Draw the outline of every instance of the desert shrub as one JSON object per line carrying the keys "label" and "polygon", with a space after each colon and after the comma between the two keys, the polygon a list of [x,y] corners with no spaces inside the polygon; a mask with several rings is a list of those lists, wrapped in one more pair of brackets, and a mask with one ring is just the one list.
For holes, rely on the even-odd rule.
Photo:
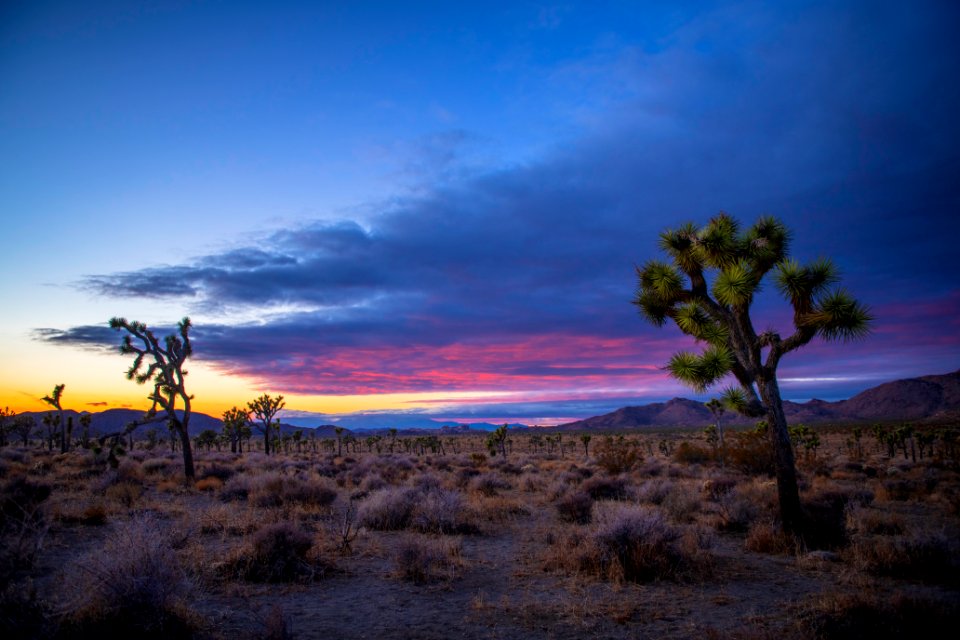
{"label": "desert shrub", "polygon": [[440,477],[432,473],[422,473],[415,477],[412,483],[414,487],[421,491],[441,490],[443,486],[443,483]]}
{"label": "desert shrub", "polygon": [[613,581],[646,582],[665,579],[678,579],[702,572],[710,565],[704,552],[705,541],[690,530],[685,530],[671,525],[656,511],[634,506],[621,506],[620,508],[602,513],[585,537],[574,555],[581,570]]}
{"label": "desert shrub", "polygon": [[31,461],[31,456],[29,452],[19,448],[9,446],[0,450],[0,458],[6,461],[23,464],[29,464]]}
{"label": "desert shrub", "polygon": [[914,480],[899,478],[885,479],[880,485],[877,496],[886,501],[906,501],[923,494],[922,488],[920,483]]}
{"label": "desert shrub", "polygon": [[853,540],[847,554],[858,568],[875,574],[903,578],[915,579],[937,583],[956,583],[960,578],[957,573],[960,568],[960,543],[941,532],[916,531],[897,535],[859,536]]}
{"label": "desert shrub", "polygon": [[313,535],[293,523],[282,522],[264,526],[253,534],[249,545],[226,564],[227,570],[250,582],[277,583],[308,580],[320,577],[332,568],[328,563],[308,556],[313,546]]}
{"label": "desert shrub", "polygon": [[0,489],[0,586],[5,586],[16,570],[31,568],[42,550],[46,538],[47,526],[41,504],[48,499],[51,493],[51,488],[48,484],[32,481],[23,476],[19,476],[8,481]]}
{"label": "desert shrub", "polygon": [[448,539],[440,539],[414,536],[405,538],[397,546],[393,559],[395,575],[401,579],[420,584],[454,577],[456,569],[460,563],[461,549],[459,543]]}
{"label": "desert shrub", "polygon": [[388,484],[377,472],[364,478],[358,488],[367,493],[385,488]]}
{"label": "desert shrub", "polygon": [[545,483],[539,476],[532,474],[525,474],[520,483],[520,489],[525,492],[530,493],[539,493],[545,491]]}
{"label": "desert shrub", "polygon": [[761,513],[761,507],[738,490],[734,490],[723,494],[717,500],[718,510],[717,508],[718,517],[716,521],[717,528],[724,531],[739,532],[745,532]]}
{"label": "desert shrub", "polygon": [[197,481],[195,484],[195,488],[200,491],[215,491],[223,487],[223,481],[216,477],[208,477]]}
{"label": "desert shrub", "polygon": [[797,548],[797,541],[791,535],[784,533],[781,527],[773,521],[766,520],[755,522],[749,527],[744,545],[745,550],[761,553],[776,554],[785,554],[794,553]]}
{"label": "desert shrub", "polygon": [[834,549],[844,546],[847,542],[847,509],[853,505],[865,506],[873,502],[873,494],[867,490],[830,488],[814,492],[803,501],[804,520],[801,538],[806,547],[812,549]]}
{"label": "desert shrub", "polygon": [[497,473],[485,473],[478,476],[471,481],[470,486],[471,490],[486,496],[494,496],[501,490],[506,490],[511,488],[510,483],[505,480]]}
{"label": "desert shrub", "polygon": [[774,476],[776,470],[773,446],[768,434],[754,430],[743,432],[730,432],[726,447],[726,461],[732,467],[751,475],[761,475]]}
{"label": "desert shrub", "polygon": [[660,505],[674,489],[674,482],[667,480],[659,480],[649,480],[642,483],[635,490],[637,500],[642,503],[647,503],[656,505]]}
{"label": "desert shrub", "polygon": [[313,480],[305,480],[290,478],[282,485],[281,498],[283,503],[298,504],[327,508],[337,499],[337,491],[325,481]]}
{"label": "desert shrub", "polygon": [[897,535],[905,532],[906,528],[903,518],[899,514],[882,511],[873,508],[861,507],[855,507],[847,510],[847,529],[853,535]]}
{"label": "desert shrub", "polygon": [[158,474],[162,474],[166,475],[175,469],[176,465],[175,461],[167,458],[151,458],[144,460],[141,464],[141,468],[145,474],[149,475]]}
{"label": "desert shrub", "polygon": [[675,522],[687,522],[693,520],[694,516],[701,511],[701,503],[702,499],[699,493],[686,485],[677,483],[673,487],[665,496],[660,506],[664,513]]}
{"label": "desert shrub", "polygon": [[251,483],[248,476],[240,475],[235,475],[225,483],[220,493],[220,499],[225,502],[238,501],[244,501],[248,499],[251,489]]}
{"label": "desert shrub", "polygon": [[425,492],[416,502],[411,518],[410,527],[425,533],[456,534],[470,534],[475,533],[479,530],[461,495],[457,492],[439,489]]}
{"label": "desert shrub", "polygon": [[673,458],[677,463],[686,464],[702,464],[712,460],[712,452],[707,448],[685,441],[674,450]]}
{"label": "desert shrub", "polygon": [[926,638],[942,638],[951,637],[949,629],[956,629],[960,621],[960,607],[956,601],[910,596],[898,593],[891,597],[867,592],[823,597],[816,602],[803,608],[798,619],[807,636],[821,640],[841,640],[851,638],[869,638],[873,640],[890,640],[909,637]]}
{"label": "desert shrub", "polygon": [[583,524],[591,522],[594,500],[586,491],[577,491],[568,494],[558,499],[555,504],[559,516],[562,521]]}
{"label": "desert shrub", "polygon": [[236,471],[233,467],[222,464],[212,463],[203,467],[199,474],[199,479],[216,478],[222,482],[225,482],[235,475]]}
{"label": "desert shrub", "polygon": [[106,489],[105,494],[106,499],[118,503],[127,508],[133,507],[139,500],[143,492],[143,486],[136,483],[124,481],[110,486]]}
{"label": "desert shrub", "polygon": [[629,490],[628,485],[628,479],[624,476],[594,476],[584,481],[581,486],[581,490],[585,492],[594,500],[623,500],[627,498]]}
{"label": "desert shrub", "polygon": [[151,515],[140,515],[120,526],[105,540],[103,547],[79,562],[61,582],[67,591],[64,598],[67,603],[61,633],[63,637],[74,638],[96,637],[193,638],[199,625],[198,617],[191,609],[189,603],[195,592],[195,582],[183,569],[168,541],[163,524]]}
{"label": "desert shrub", "polygon": [[596,463],[610,475],[615,475],[631,471],[642,461],[642,454],[639,448],[620,439],[606,438],[594,449]]}
{"label": "desert shrub", "polygon": [[736,478],[730,477],[719,477],[706,480],[702,485],[701,490],[704,496],[713,501],[719,501],[725,496],[730,494],[736,487],[738,482]]}
{"label": "desert shrub", "polygon": [[128,459],[121,461],[115,470],[116,482],[120,483],[125,482],[141,484],[145,476],[140,464],[134,460]]}
{"label": "desert shrub", "polygon": [[481,474],[479,470],[473,467],[465,467],[457,470],[454,477],[454,481],[457,487],[462,489],[468,487],[470,483],[473,479]]}
{"label": "desert shrub", "polygon": [[369,529],[385,531],[403,529],[409,526],[417,500],[420,495],[415,489],[407,488],[388,488],[383,490],[372,493],[360,508],[358,518],[360,523]]}

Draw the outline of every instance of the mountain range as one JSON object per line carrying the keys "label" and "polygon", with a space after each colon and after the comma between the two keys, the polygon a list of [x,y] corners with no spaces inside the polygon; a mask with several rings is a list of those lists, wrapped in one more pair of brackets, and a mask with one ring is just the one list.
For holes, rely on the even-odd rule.
{"label": "mountain range", "polygon": [[[802,403],[784,401],[784,410],[789,422],[810,424],[867,421],[916,421],[960,418],[960,370],[942,375],[932,375],[888,382],[864,391],[846,400],[831,402],[815,399]],[[653,427],[686,427],[703,426],[712,423],[712,415],[702,402],[681,398],[675,398],[668,401],[620,408],[610,413],[552,427],[541,427],[547,431],[614,430]],[[281,424],[281,433],[288,433],[298,430],[313,431],[317,437],[334,437],[336,425],[354,435],[385,435],[391,426],[397,428],[400,435],[482,433],[497,427],[489,423],[463,424],[431,420],[428,416],[411,416],[407,414],[367,414],[338,420],[335,425],[309,426],[309,421],[316,423],[316,419],[292,418]],[[109,409],[91,414],[90,435],[118,432],[130,423],[143,417],[143,411],[131,409]],[[207,429],[220,430],[222,424],[220,419],[195,411],[191,414],[190,433],[194,436]],[[724,421],[728,424],[749,424],[750,420],[727,411]],[[74,434],[80,434],[79,412],[65,409],[65,416],[73,418]],[[150,428],[165,429],[162,421],[152,425],[139,427],[134,435],[141,437]],[[39,427],[43,417],[50,411],[22,413],[34,416]],[[526,429],[524,424],[510,424],[511,430]]]}
{"label": "mountain range", "polygon": [[[789,422],[811,424],[833,422],[921,420],[960,418],[960,370],[947,374],[926,376],[888,382],[864,391],[846,400],[831,402],[815,399],[802,403],[784,401],[784,411]],[[610,413],[557,426],[553,429],[567,431],[594,430],[612,430],[645,427],[700,426],[712,423],[712,415],[703,403],[682,398],[675,398],[666,402],[624,407]],[[725,422],[732,424],[748,424],[750,420],[727,411]]]}

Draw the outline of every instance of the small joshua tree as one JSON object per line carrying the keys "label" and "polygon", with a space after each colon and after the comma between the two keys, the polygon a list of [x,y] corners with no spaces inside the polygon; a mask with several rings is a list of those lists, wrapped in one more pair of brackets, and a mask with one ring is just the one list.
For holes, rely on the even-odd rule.
{"label": "small joshua tree", "polygon": [[272,431],[279,428],[279,419],[274,426],[274,417],[285,405],[283,396],[279,395],[274,398],[267,394],[263,395],[248,403],[248,407],[260,423],[257,427],[264,435],[265,454],[269,455]]}
{"label": "small joshua tree", "polygon": [[507,455],[506,446],[508,424],[504,424],[493,431],[488,438],[486,443],[489,451],[492,456],[496,455],[498,451],[505,459]]}
{"label": "small joshua tree", "polygon": [[[766,417],[771,426],[775,454],[780,515],[784,531],[800,533],[801,512],[794,459],[776,373],[781,357],[802,347],[818,336],[827,340],[847,340],[866,336],[872,318],[868,310],[843,290],[829,288],[838,280],[837,271],[829,260],[821,259],[803,266],[788,257],[790,232],[778,219],[764,216],[744,232],[738,221],[722,212],[701,229],[691,223],[662,233],[659,246],[670,256],[672,263],[652,260],[637,268],[638,288],[634,301],[643,317],[658,327],[671,320],[686,334],[706,345],[702,353],[680,352],[672,357],[667,367],[673,376],[701,392],[731,373],[739,385],[724,392],[724,403],[749,417]],[[774,269],[776,286],[793,308],[793,333],[785,338],[773,330],[756,333],[749,309],[764,277]]]}
{"label": "small joshua tree", "polygon": [[714,426],[718,443],[719,458],[722,466],[724,465],[724,452],[725,454],[723,432],[721,418],[725,412],[725,408],[723,402],[715,398],[705,403],[706,408],[710,411],[714,419]]}
{"label": "small joshua tree", "polygon": [[585,452],[585,457],[589,458],[589,444],[592,438],[590,434],[581,434],[580,439],[584,446]]}
{"label": "small joshua tree", "polygon": [[[154,421],[159,410],[163,411],[172,434],[178,437],[182,450],[185,478],[192,481],[195,477],[195,472],[190,438],[188,430],[193,396],[185,391],[185,377],[188,372],[182,368],[186,359],[192,355],[192,347],[188,333],[192,326],[189,318],[185,317],[178,324],[178,333],[166,336],[162,345],[146,324],[115,317],[109,323],[112,329],[125,332],[120,350],[122,354],[134,354],[136,358],[126,374],[127,378],[141,384],[153,382],[153,392],[147,397],[153,402],[145,417],[144,421]],[[182,404],[181,415],[177,413],[178,402]]]}
{"label": "small joshua tree", "polygon": [[244,435],[244,430],[249,428],[249,413],[237,407],[233,407],[222,414],[223,432],[230,444],[232,454],[238,452],[238,446],[242,451],[242,439]]}
{"label": "small joshua tree", "polygon": [[61,403],[62,394],[65,388],[65,384],[60,384],[55,386],[51,394],[42,398],[43,401],[56,409],[58,413],[58,424],[60,439],[60,447],[61,453],[66,453],[68,446],[68,439],[63,410]]}

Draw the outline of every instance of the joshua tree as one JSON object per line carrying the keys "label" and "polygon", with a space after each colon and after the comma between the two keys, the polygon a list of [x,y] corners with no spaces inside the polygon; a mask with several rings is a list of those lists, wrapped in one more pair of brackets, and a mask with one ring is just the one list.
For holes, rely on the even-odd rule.
{"label": "joshua tree", "polygon": [[233,407],[224,412],[222,416],[222,427],[223,433],[230,443],[231,453],[237,453],[238,447],[242,450],[242,440],[244,429],[249,427],[249,413],[237,407]]}
{"label": "joshua tree", "polygon": [[61,453],[66,453],[68,446],[68,439],[64,415],[61,403],[61,398],[66,385],[60,384],[55,386],[51,394],[42,398],[42,400],[57,410],[58,414],[58,426],[60,434],[60,447]]}
{"label": "joshua tree", "polygon": [[580,439],[584,446],[585,450],[585,457],[589,458],[589,444],[592,438],[592,436],[588,434],[581,434]]}
{"label": "joshua tree", "polygon": [[8,408],[10,407],[5,407],[0,410],[0,446],[6,446],[7,442],[7,434],[12,431],[12,427],[16,416],[16,412]]}
{"label": "joshua tree", "polygon": [[724,452],[725,454],[723,433],[721,420],[722,416],[725,412],[725,406],[721,400],[714,398],[705,403],[705,407],[710,411],[714,419],[714,425],[716,432],[718,443],[718,447],[721,466],[724,466]]}
{"label": "joshua tree", "polygon": [[20,437],[23,446],[27,446],[31,436],[36,428],[36,422],[34,416],[24,415],[20,415],[15,417],[11,428],[12,432]]}
{"label": "joshua tree", "polygon": [[336,436],[338,452],[338,457],[342,457],[342,445],[344,428],[339,426],[335,426],[334,429]]}
{"label": "joshua tree", "polygon": [[498,451],[505,459],[507,455],[506,446],[508,424],[501,425],[503,426],[498,427],[489,435],[486,443],[489,451],[492,456],[496,455]]}
{"label": "joshua tree", "polygon": [[[185,317],[178,323],[178,334],[167,335],[162,344],[145,324],[116,317],[110,320],[110,327],[118,331],[126,331],[120,349],[122,354],[135,354],[135,360],[126,373],[128,379],[135,380],[138,384],[153,383],[153,392],[147,397],[153,402],[143,421],[134,423],[128,429],[134,428],[140,424],[155,420],[159,409],[164,412],[171,434],[179,437],[182,451],[185,478],[192,481],[195,476],[191,444],[188,430],[193,396],[185,391],[185,377],[188,372],[182,368],[186,359],[192,355],[192,347],[189,337],[191,325],[189,318]],[[178,417],[177,402],[182,402],[183,407]]]}
{"label": "joshua tree", "polygon": [[[789,230],[776,218],[764,217],[743,232],[735,219],[722,213],[700,228],[691,223],[661,233],[659,246],[668,253],[673,263],[652,260],[637,268],[638,288],[634,301],[644,318],[660,327],[670,318],[682,331],[706,345],[702,353],[680,352],[672,357],[667,367],[673,376],[701,392],[731,373],[739,385],[724,391],[724,402],[746,416],[766,417],[772,427],[781,518],[784,531],[800,533],[801,515],[794,457],[776,375],[777,366],[784,355],[801,347],[817,336],[829,340],[847,340],[866,336],[871,319],[869,311],[842,289],[829,289],[838,279],[836,270],[830,261],[823,258],[804,266],[788,257]],[[771,330],[756,334],[749,310],[763,278],[774,269],[777,288],[793,307],[793,333],[785,338]]]}
{"label": "joshua tree", "polygon": [[264,434],[265,454],[270,455],[271,430],[275,429],[279,429],[279,420],[276,421],[276,426],[274,426],[274,417],[285,405],[283,396],[279,395],[274,398],[267,394],[263,395],[248,403],[248,408],[256,417],[260,424],[257,428]]}

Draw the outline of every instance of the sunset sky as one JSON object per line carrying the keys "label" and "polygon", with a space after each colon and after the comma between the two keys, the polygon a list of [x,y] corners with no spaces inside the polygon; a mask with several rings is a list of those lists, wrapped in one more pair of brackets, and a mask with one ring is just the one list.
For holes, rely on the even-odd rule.
{"label": "sunset sky", "polygon": [[[765,212],[782,218],[794,231],[793,254],[802,261],[830,255],[841,269],[844,286],[870,307],[876,319],[871,337],[853,344],[814,344],[785,358],[780,368],[783,395],[794,400],[844,398],[883,381],[960,369],[960,278],[956,270],[960,232],[960,2],[367,2],[54,2],[13,0],[0,5],[0,212],[4,230],[0,264],[0,404],[21,411],[44,409],[40,398],[64,382],[64,406],[81,411],[116,406],[146,407],[146,389],[124,379],[128,359],[116,353],[121,337],[106,326],[112,315],[141,320],[165,333],[185,314],[194,320],[195,354],[188,381],[198,410],[217,415],[264,392],[284,394],[290,413],[411,412],[446,418],[548,422],[594,415],[632,404],[699,395],[669,379],[661,368],[675,350],[694,346],[675,329],[646,325],[632,305],[636,265],[657,255],[657,233],[687,220],[702,223],[723,209],[748,224]],[[789,328],[790,311],[769,285],[756,304],[756,328]]]}

